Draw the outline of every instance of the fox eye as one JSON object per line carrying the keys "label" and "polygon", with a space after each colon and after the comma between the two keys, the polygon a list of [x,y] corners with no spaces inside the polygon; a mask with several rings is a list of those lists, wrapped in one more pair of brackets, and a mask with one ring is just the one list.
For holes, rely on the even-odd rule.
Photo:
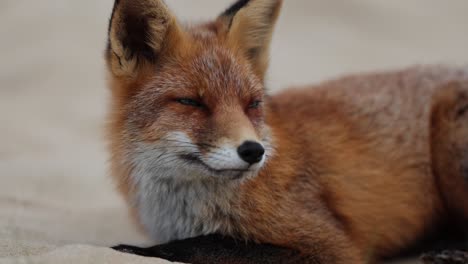
{"label": "fox eye", "polygon": [[184,105],[189,106],[200,108],[204,107],[204,104],[196,100],[188,98],[180,98],[175,100],[180,104]]}
{"label": "fox eye", "polygon": [[258,109],[261,105],[262,101],[258,100],[256,100],[252,102],[248,107],[250,109]]}

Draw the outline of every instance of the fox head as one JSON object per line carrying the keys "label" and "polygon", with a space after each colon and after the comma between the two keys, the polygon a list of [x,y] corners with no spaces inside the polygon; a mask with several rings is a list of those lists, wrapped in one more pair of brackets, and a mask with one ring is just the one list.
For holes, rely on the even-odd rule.
{"label": "fox head", "polygon": [[240,0],[211,22],[191,26],[180,24],[162,0],[116,0],[110,22],[106,55],[112,93],[112,103],[110,132],[114,166],[116,170],[126,170],[131,175],[149,175],[156,178],[194,179],[198,178],[227,179],[237,179],[256,174],[271,153],[271,137],[265,121],[265,98],[264,77],[268,65],[269,49],[272,33],[282,2],[281,0]]}

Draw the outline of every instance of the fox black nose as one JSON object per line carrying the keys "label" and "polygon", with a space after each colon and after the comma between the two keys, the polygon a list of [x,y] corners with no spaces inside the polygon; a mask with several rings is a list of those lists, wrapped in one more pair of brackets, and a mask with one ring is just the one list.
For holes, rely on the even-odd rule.
{"label": "fox black nose", "polygon": [[250,164],[254,164],[260,162],[265,152],[265,151],[264,147],[260,144],[256,142],[251,141],[247,141],[242,144],[242,145],[238,147],[237,151],[239,155],[242,159],[243,160]]}

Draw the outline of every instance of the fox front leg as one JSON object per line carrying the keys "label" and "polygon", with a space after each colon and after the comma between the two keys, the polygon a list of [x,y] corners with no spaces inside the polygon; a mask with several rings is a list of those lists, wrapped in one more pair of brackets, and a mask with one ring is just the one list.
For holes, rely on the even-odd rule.
{"label": "fox front leg", "polygon": [[266,264],[281,263],[290,264],[309,263],[320,264],[312,257],[303,255],[297,251],[289,249],[266,244],[258,244],[251,242],[241,241],[218,235],[211,235],[177,241],[148,248],[142,248],[124,245],[113,247],[113,249],[126,253],[149,257],[155,257],[165,259],[170,261],[197,264],[213,264],[217,263],[234,264]]}

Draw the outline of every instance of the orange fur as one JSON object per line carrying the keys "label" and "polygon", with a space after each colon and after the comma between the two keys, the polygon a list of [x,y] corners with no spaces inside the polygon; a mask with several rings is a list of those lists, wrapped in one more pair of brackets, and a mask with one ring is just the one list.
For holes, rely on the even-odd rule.
{"label": "orange fur", "polygon": [[[444,212],[453,207],[444,205],[443,199],[451,200],[440,194],[439,183],[450,189],[452,183],[460,183],[458,172],[450,173],[455,180],[448,183],[438,180],[432,170],[434,164],[440,179],[445,179],[444,170],[451,166],[442,162],[456,156],[446,150],[445,130],[454,131],[452,123],[438,126],[439,110],[432,110],[431,105],[442,105],[444,111],[453,111],[445,94],[450,92],[446,82],[468,80],[468,70],[442,67],[416,67],[397,72],[355,75],[309,87],[290,89],[270,97],[264,95],[263,80],[267,66],[268,50],[272,32],[282,1],[268,0],[254,0],[232,17],[221,17],[214,22],[190,27],[181,27],[162,2],[155,0],[140,1],[148,9],[141,16],[151,13],[148,23],[158,23],[158,16],[167,22],[149,27],[151,58],[125,55],[126,49],[117,36],[122,29],[118,6],[110,29],[110,46],[107,52],[112,98],[109,131],[112,173],[133,210],[138,210],[133,197],[140,191],[130,175],[138,168],[126,158],[134,142],[153,144],[172,131],[182,131],[194,142],[213,145],[229,140],[237,144],[246,138],[257,140],[271,136],[274,151],[266,164],[255,177],[242,181],[232,195],[237,198],[228,202],[219,201],[218,210],[229,215],[224,217],[210,211],[205,218],[216,217],[220,227],[218,231],[243,238],[298,249],[305,254],[317,256],[324,263],[353,263],[372,262],[383,256],[390,256],[411,245],[444,219]],[[174,98],[198,98],[207,107],[203,111],[174,103]],[[265,102],[260,109],[245,108],[257,97]],[[462,130],[455,139],[449,138],[450,144],[459,144]],[[439,144],[435,155],[431,154],[434,142]],[[459,196],[466,197],[466,190],[460,190]],[[468,158],[457,156],[458,160]],[[202,154],[209,150],[201,149]]]}

